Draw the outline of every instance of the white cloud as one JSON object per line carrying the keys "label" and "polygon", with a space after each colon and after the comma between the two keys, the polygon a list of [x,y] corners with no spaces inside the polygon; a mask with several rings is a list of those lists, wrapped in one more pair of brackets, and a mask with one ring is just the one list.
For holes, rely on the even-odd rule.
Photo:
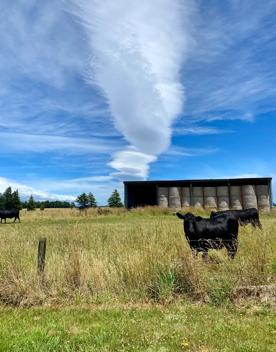
{"label": "white cloud", "polygon": [[88,76],[88,81],[102,90],[110,106],[111,113],[114,119],[116,127],[136,151],[122,151],[114,155],[114,160],[110,165],[115,168],[121,173],[146,178],[149,164],[158,155],[166,150],[170,143],[172,122],[182,111],[184,99],[184,90],[180,79],[181,67],[187,58],[192,42],[190,31],[192,24],[193,1],[167,0],[150,0],[130,1],[126,0],[88,1],[76,1],[76,12],[85,27],[92,57],[91,64],[91,71]]}
{"label": "white cloud", "polygon": [[84,192],[88,193],[92,192],[96,198],[98,205],[103,205],[107,204],[107,199],[115,188],[119,191],[122,196],[123,192],[123,186],[122,182],[112,176],[104,175],[95,175],[97,176],[92,176],[70,179],[32,179],[29,183],[31,182],[32,186],[25,185],[5,178],[0,178],[0,192],[10,186],[15,189],[19,189],[19,192],[24,198],[32,194],[34,195],[35,199],[56,199],[74,201],[78,195]]}
{"label": "white cloud", "polygon": [[16,181],[1,177],[0,178],[0,192],[4,192],[9,186],[13,189],[19,191],[20,196],[24,199],[30,196],[31,195],[33,195],[36,200],[55,200],[70,201],[74,201],[76,197],[69,195],[55,194],[28,186],[29,185],[22,184]]}
{"label": "white cloud", "polygon": [[128,178],[131,176],[138,179],[146,179],[148,174],[149,168],[149,164],[153,162],[157,159],[154,155],[145,154],[138,151],[133,148],[129,148],[129,150],[119,151],[114,154],[114,160],[108,164],[118,171],[111,175],[120,179]]}

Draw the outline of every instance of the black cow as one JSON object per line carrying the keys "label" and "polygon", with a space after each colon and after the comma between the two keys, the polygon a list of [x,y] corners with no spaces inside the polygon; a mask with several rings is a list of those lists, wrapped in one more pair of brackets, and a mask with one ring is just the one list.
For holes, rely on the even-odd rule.
{"label": "black cow", "polygon": [[261,230],[262,226],[260,222],[258,210],[255,208],[248,208],[250,209],[238,210],[232,210],[220,211],[216,212],[212,211],[210,215],[210,218],[216,218],[222,216],[229,215],[235,217],[239,222],[241,226],[244,226],[250,223],[255,228],[257,225]]}
{"label": "black cow", "polygon": [[2,223],[3,218],[6,224],[6,219],[9,218],[14,218],[14,223],[17,219],[20,222],[19,210],[15,209],[13,210],[0,210],[0,214],[1,222]]}
{"label": "black cow", "polygon": [[228,256],[232,259],[234,258],[237,251],[238,241],[238,234],[239,224],[237,219],[228,215],[223,217],[222,215],[219,219],[206,219],[194,216],[191,212],[184,215],[176,213],[177,217],[184,220],[184,232],[191,249],[196,256],[198,252],[203,252],[203,259],[208,259],[208,249],[220,249],[224,247],[228,250]]}

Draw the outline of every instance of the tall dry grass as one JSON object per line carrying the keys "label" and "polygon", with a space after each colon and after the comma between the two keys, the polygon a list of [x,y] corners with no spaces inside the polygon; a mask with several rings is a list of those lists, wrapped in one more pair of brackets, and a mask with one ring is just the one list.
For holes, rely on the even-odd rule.
{"label": "tall dry grass", "polygon": [[[132,211],[117,208],[104,215],[99,215],[96,209],[89,210],[86,216],[73,209],[56,210],[52,209],[38,210],[34,212],[22,212],[22,224],[0,224],[0,302],[16,305],[27,305],[53,303],[68,303],[81,302],[104,303],[110,301],[133,302],[168,302],[179,297],[189,297],[193,299],[210,300],[217,304],[230,298],[235,287],[244,285],[275,284],[276,270],[276,215],[272,214],[263,217],[263,230],[254,230],[249,226],[240,229],[238,254],[234,261],[229,261],[224,250],[210,252],[210,260],[208,264],[203,263],[200,257],[194,259],[184,237],[182,222],[167,209],[163,210],[156,208],[143,208]],[[39,237],[47,237],[46,269],[43,281],[37,278],[37,246]]]}

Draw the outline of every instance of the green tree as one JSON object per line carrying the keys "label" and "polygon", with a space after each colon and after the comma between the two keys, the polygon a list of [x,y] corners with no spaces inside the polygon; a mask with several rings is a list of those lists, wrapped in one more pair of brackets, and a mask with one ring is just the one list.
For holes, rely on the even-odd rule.
{"label": "green tree", "polygon": [[3,194],[0,193],[0,210],[4,210],[5,208],[5,200]]}
{"label": "green tree", "polygon": [[27,203],[27,209],[28,211],[32,211],[35,210],[36,206],[33,196],[31,195]]}
{"label": "green tree", "polygon": [[12,197],[13,209],[21,210],[22,209],[21,202],[19,195],[18,190],[17,190],[12,193]]}
{"label": "green tree", "polygon": [[89,208],[90,207],[94,208],[97,207],[97,203],[95,198],[93,194],[90,192],[87,197],[88,197]]}
{"label": "green tree", "polygon": [[12,191],[11,187],[8,187],[5,191],[3,195],[4,199],[4,207],[6,210],[10,210],[13,209],[13,200]]}
{"label": "green tree", "polygon": [[84,210],[88,208],[89,206],[89,200],[87,195],[85,194],[87,193],[83,193],[77,197],[76,201],[79,205],[79,209],[82,210]]}
{"label": "green tree", "polygon": [[108,202],[108,206],[111,207],[123,207],[123,206],[120,196],[119,192],[115,189],[110,197],[109,196]]}

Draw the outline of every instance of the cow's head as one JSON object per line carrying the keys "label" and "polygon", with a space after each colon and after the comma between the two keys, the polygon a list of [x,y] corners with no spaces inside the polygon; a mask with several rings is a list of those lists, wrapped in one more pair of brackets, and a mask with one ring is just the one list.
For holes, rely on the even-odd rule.
{"label": "cow's head", "polygon": [[176,214],[178,218],[185,221],[186,220],[194,219],[196,217],[191,213],[189,212],[184,215],[181,214],[177,212]]}

